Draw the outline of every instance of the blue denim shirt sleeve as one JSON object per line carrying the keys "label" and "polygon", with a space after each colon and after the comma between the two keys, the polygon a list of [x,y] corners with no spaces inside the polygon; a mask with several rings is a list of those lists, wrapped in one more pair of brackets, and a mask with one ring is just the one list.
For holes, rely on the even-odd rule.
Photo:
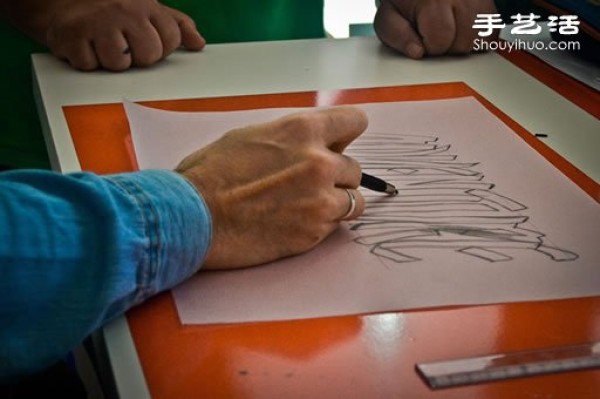
{"label": "blue denim shirt sleeve", "polygon": [[9,381],[18,376],[43,369],[61,358],[94,330],[151,296],[175,286],[198,270],[209,248],[211,236],[211,221],[209,212],[202,198],[190,183],[175,172],[155,170],[101,177],[87,172],[65,175],[41,171],[3,172],[0,178],[0,381]]}

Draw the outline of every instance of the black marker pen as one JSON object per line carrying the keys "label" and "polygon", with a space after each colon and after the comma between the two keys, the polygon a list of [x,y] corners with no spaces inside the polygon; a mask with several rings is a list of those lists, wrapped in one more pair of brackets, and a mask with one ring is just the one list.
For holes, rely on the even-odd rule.
{"label": "black marker pen", "polygon": [[360,185],[365,188],[378,192],[386,193],[390,195],[397,195],[398,191],[395,186],[379,178],[370,175],[362,172],[362,174]]}

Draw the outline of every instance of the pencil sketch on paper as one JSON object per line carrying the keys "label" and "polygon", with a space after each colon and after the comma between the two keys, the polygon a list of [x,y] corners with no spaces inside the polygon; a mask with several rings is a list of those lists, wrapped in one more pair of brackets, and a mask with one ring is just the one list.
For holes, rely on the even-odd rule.
{"label": "pencil sketch on paper", "polygon": [[378,201],[382,197],[364,192],[369,205],[367,212],[357,220],[351,223],[349,228],[357,234],[356,242],[369,247],[370,252],[398,263],[422,260],[410,252],[418,248],[447,248],[462,254],[479,258],[491,262],[511,261],[516,250],[532,250],[557,262],[572,261],[578,258],[578,254],[551,244],[544,233],[529,227],[526,205],[494,191],[495,184],[485,181],[485,176],[475,168],[480,162],[460,162],[457,155],[451,153],[451,144],[439,143],[439,137],[420,135],[404,135],[389,133],[370,133],[363,136],[348,149],[347,154],[357,159],[365,170],[385,179],[400,188],[397,196]]}

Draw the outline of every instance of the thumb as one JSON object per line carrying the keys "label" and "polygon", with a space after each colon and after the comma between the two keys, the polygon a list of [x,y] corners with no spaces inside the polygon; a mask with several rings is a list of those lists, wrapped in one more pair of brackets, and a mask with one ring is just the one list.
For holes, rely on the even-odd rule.
{"label": "thumb", "polygon": [[206,41],[198,31],[192,18],[185,14],[169,7],[166,7],[177,23],[179,27],[181,35],[181,46],[188,50],[197,51],[201,50],[206,46]]}

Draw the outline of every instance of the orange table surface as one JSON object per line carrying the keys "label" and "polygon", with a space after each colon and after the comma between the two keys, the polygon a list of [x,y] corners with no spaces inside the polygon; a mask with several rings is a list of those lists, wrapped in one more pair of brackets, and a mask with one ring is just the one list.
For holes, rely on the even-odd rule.
{"label": "orange table surface", "polygon": [[[165,293],[128,312],[127,319],[152,398],[497,398],[558,398],[595,399],[600,398],[600,370],[581,371],[510,380],[432,391],[415,372],[415,364],[421,362],[600,341],[600,297],[481,306],[455,307],[292,321],[205,326],[180,324],[171,293]],[[462,82],[431,85],[346,90],[324,93],[309,92],[186,100],[143,102],[161,109],[206,111],[293,106],[306,106],[385,101],[420,100],[474,96],[512,128],[515,132],[600,203],[600,186],[530,134]],[[83,170],[110,173],[136,169],[125,115],[120,104],[68,106],[64,110]]]}

